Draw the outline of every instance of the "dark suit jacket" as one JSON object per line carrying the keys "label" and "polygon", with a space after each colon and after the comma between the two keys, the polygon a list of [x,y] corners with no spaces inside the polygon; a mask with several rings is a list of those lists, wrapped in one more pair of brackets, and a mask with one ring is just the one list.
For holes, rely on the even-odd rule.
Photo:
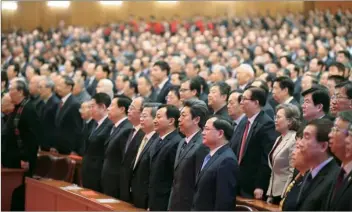
{"label": "dark suit jacket", "polygon": [[125,144],[132,129],[132,125],[127,119],[120,123],[119,125],[104,143],[105,150],[101,181],[102,187],[102,191],[103,193],[116,198],[119,198],[120,194],[120,172],[121,164],[123,157]]}
{"label": "dark suit jacket", "polygon": [[136,156],[138,149],[145,134],[141,129],[139,129],[133,138],[128,146],[128,148],[123,157],[123,159],[121,165],[120,186],[120,199],[127,202],[131,202],[130,189],[130,185],[133,168],[133,167],[132,163]]}
{"label": "dark suit jacket", "polygon": [[41,126],[42,131],[41,132],[42,139],[40,144],[42,149],[45,150],[50,150],[51,147],[54,147],[55,144],[56,134],[55,118],[60,102],[60,100],[54,93],[48,100],[46,104],[44,104],[41,114],[40,118]]}
{"label": "dark suit jacket", "polygon": [[166,96],[167,96],[170,89],[171,89],[172,85],[170,82],[170,80],[169,80],[164,84],[163,88],[162,88],[157,96],[156,100],[157,102],[165,104],[166,102]]}
{"label": "dark suit jacket", "polygon": [[[93,129],[91,129],[95,131],[89,133],[89,137],[87,142],[86,151],[82,161],[82,181],[83,187],[91,189],[100,192],[101,190],[101,173],[104,160],[104,142],[109,138],[112,126],[114,125],[112,123],[107,117],[97,129],[95,129],[98,124],[95,124]],[[91,122],[94,123],[93,119]]]}
{"label": "dark suit jacket", "polygon": [[89,144],[88,138],[89,138],[92,132],[92,130],[96,128],[97,124],[97,122],[95,120],[91,119],[88,123],[84,120],[82,132],[83,134],[83,142],[80,149],[79,154],[82,156],[84,156]]}
{"label": "dark suit jacket", "polygon": [[[242,160],[240,166],[240,170],[241,170],[239,179],[240,195],[246,198],[253,198],[255,188],[262,188],[265,194],[269,184],[271,171],[268,162],[268,155],[272,148],[275,141],[278,136],[278,134],[275,129],[274,121],[263,111],[261,111],[256,118],[253,123],[249,132],[248,133],[244,152]],[[238,127],[238,136],[232,139],[232,147],[237,157],[239,157],[240,150],[243,134],[244,134],[245,126],[248,120],[246,117],[240,123]]]}
{"label": "dark suit jacket", "polygon": [[299,102],[300,102],[301,98],[301,83],[302,77],[298,77],[296,81],[294,83],[294,91],[293,95],[296,101]]}
{"label": "dark suit jacket", "polygon": [[162,211],[167,210],[168,203],[170,195],[173,179],[174,169],[174,165],[177,149],[179,143],[182,138],[178,134],[177,130],[175,130],[164,138],[161,145],[157,145],[158,143],[156,141],[151,154],[150,183],[148,193],[149,195],[148,206],[151,210],[158,211]]}
{"label": "dark suit jacket", "polygon": [[41,99],[39,95],[35,95],[37,96],[31,96],[30,99],[31,102],[34,106],[37,113],[37,116],[40,117],[41,115],[44,104],[43,100]]}
{"label": "dark suit jacket", "polygon": [[216,112],[215,112],[214,116],[215,115],[222,117],[222,118],[227,120],[231,123],[232,123],[231,119],[228,114],[227,106],[225,104],[225,106],[221,108],[221,109]]}
{"label": "dark suit jacket", "polygon": [[334,178],[339,170],[336,162],[333,158],[333,160],[323,167],[310,183],[309,186],[304,189],[305,183],[304,181],[301,189],[301,193],[298,197],[297,210],[304,211],[315,211],[322,210],[324,204],[327,200],[327,196],[329,189],[332,185],[334,181]]}
{"label": "dark suit jacket", "polygon": [[86,89],[88,93],[92,96],[94,96],[96,92],[96,89],[98,82],[95,78],[92,83],[89,85],[89,81],[87,78],[86,85]]}
{"label": "dark suit jacket", "polygon": [[343,183],[340,187],[336,192],[334,196],[333,196],[337,179],[339,173],[336,173],[332,184],[328,192],[328,197],[324,207],[323,210],[332,211],[352,211],[352,200],[351,202],[352,194],[352,170],[344,179]]}
{"label": "dark suit jacket", "polygon": [[59,107],[57,112],[55,121],[57,134],[56,135],[56,149],[62,154],[69,154],[73,151],[78,153],[80,149],[83,142],[82,132],[83,122],[79,112],[80,105],[73,95],[71,94],[61,109]]}
{"label": "dark suit jacket", "polygon": [[180,155],[181,148],[185,140],[186,139],[182,139],[179,143],[174,166],[174,177],[169,203],[168,210],[173,211],[187,211],[191,210],[192,206],[193,197],[195,192],[195,187],[196,177],[202,165],[204,157],[209,153],[209,149],[203,145],[202,140],[202,133],[200,130],[191,140],[186,146]]}
{"label": "dark suit jacket", "polygon": [[148,194],[150,170],[151,158],[151,152],[153,148],[154,143],[159,137],[158,133],[154,133],[154,134],[150,139],[144,148],[141,154],[140,155],[136,165],[134,169],[133,168],[136,158],[135,157],[132,163],[132,167],[133,171],[131,179],[131,183],[132,203],[138,208],[148,209]]}
{"label": "dark suit jacket", "polygon": [[152,93],[147,97],[145,98],[150,102],[156,102],[157,100],[157,95],[153,88],[152,89]]}
{"label": "dark suit jacket", "polygon": [[274,110],[270,104],[269,102],[266,102],[265,106],[263,107],[263,111],[271,118],[274,120],[275,115],[275,111]]}
{"label": "dark suit jacket", "polygon": [[300,109],[302,115],[302,111],[301,104],[298,102],[293,98],[289,103],[297,106],[298,108],[299,109]]}
{"label": "dark suit jacket", "polygon": [[6,160],[1,162],[5,167],[12,168],[21,168],[21,160],[29,162],[29,169],[26,173],[26,176],[32,176],[35,167],[37,156],[38,145],[39,131],[40,122],[36,112],[35,107],[30,100],[24,107],[18,125],[19,135],[22,141],[23,146],[19,146],[17,142],[17,137],[15,133],[16,130],[14,124],[15,115],[19,109],[19,105],[15,107],[15,109],[8,121],[2,134],[2,138],[6,139],[5,150],[5,154],[2,158]]}
{"label": "dark suit jacket", "polygon": [[231,149],[229,145],[225,145],[216,151],[215,153],[201,171],[197,177],[196,182],[195,194],[194,196],[192,210],[201,211],[231,211],[235,210],[235,200],[237,192],[238,180],[239,169],[236,157]]}

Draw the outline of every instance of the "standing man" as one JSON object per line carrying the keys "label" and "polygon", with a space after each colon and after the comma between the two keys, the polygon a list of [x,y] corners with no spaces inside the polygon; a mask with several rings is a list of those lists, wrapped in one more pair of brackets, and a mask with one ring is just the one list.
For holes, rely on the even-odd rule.
{"label": "standing man", "polygon": [[230,87],[227,83],[223,82],[216,82],[210,89],[210,91],[208,95],[208,105],[215,115],[221,116],[221,117],[230,121],[231,119],[228,114],[227,106],[227,102],[230,91]]}
{"label": "standing man", "polygon": [[94,119],[95,123],[91,132],[87,132],[88,136],[86,148],[82,163],[82,181],[83,187],[91,189],[96,191],[101,192],[101,174],[104,158],[104,142],[109,138],[111,130],[113,124],[108,118],[108,112],[107,108],[109,107],[111,102],[110,98],[107,94],[103,93],[98,93],[93,96],[91,101],[91,105],[92,117]]}
{"label": "standing man", "polygon": [[192,210],[201,211],[231,211],[235,210],[235,201],[237,189],[239,169],[236,157],[228,144],[228,142],[232,134],[232,128],[230,123],[221,118],[213,117],[208,120],[203,131],[203,144],[210,148],[210,153],[205,157],[199,173],[196,180],[196,184]]}
{"label": "standing man", "polygon": [[44,103],[42,112],[40,118],[41,125],[42,129],[41,136],[42,137],[40,145],[41,149],[46,151],[50,151],[50,148],[54,147],[55,143],[56,133],[55,119],[56,113],[58,110],[60,104],[60,100],[56,95],[54,92],[55,83],[49,78],[45,78],[39,82],[39,89],[40,97],[43,101]]}
{"label": "standing man", "polygon": [[[232,140],[236,140],[237,137],[242,135],[239,135],[240,131],[238,127],[240,125],[241,121],[244,121],[245,119],[245,115],[240,105],[241,99],[242,99],[243,91],[239,90],[235,90],[231,92],[227,106],[229,115],[232,121],[233,133],[230,143],[231,148],[234,148],[234,141]],[[233,149],[234,151],[236,150],[234,149]]]}
{"label": "standing man", "polygon": [[83,121],[81,118],[79,111],[80,105],[76,99],[72,94],[72,90],[74,85],[74,81],[70,77],[66,76],[61,76],[59,80],[58,79],[57,91],[61,99],[60,105],[56,114],[56,119],[55,121],[57,134],[56,138],[55,149],[52,149],[52,151],[57,151],[61,154],[76,154],[78,153],[82,143],[82,133]]}
{"label": "standing man", "polygon": [[324,90],[324,88],[316,86],[313,86],[313,87],[301,93],[304,98],[303,105],[302,104],[303,117],[306,122],[313,121],[311,120],[325,118],[330,120],[333,118],[328,115],[329,111],[330,103],[330,98],[327,90]]}
{"label": "standing man", "polygon": [[298,194],[290,197],[296,199],[296,206],[295,210],[304,211],[317,211],[322,210],[323,205],[327,199],[327,194],[333,182],[334,177],[339,172],[337,163],[332,156],[329,149],[329,134],[333,125],[333,122],[327,119],[316,119],[308,123],[303,132],[302,140],[297,145],[305,159],[305,162],[309,169],[305,175],[301,187],[298,183],[293,186],[300,186]]}
{"label": "standing man", "polygon": [[266,102],[266,94],[263,89],[255,87],[249,87],[243,94],[241,102],[241,107],[247,117],[238,124],[239,136],[233,139],[232,142],[233,149],[238,159],[241,172],[240,171],[239,181],[240,195],[247,198],[263,199],[269,184],[271,171],[268,162],[268,155],[278,135],[275,131],[275,126],[274,122],[262,109]]}
{"label": "standing man", "polygon": [[151,155],[152,147],[155,142],[160,136],[155,132],[154,127],[153,119],[155,118],[160,103],[145,103],[143,106],[143,110],[140,117],[140,124],[141,128],[145,134],[141,144],[138,149],[138,151],[136,156],[132,163],[133,167],[132,175],[131,180],[131,195],[132,203],[138,208],[148,209],[148,198],[149,178],[151,170],[150,169]]}
{"label": "standing man", "polygon": [[151,70],[151,76],[155,81],[157,85],[155,88],[155,90],[157,94],[157,98],[156,100],[157,102],[165,104],[166,102],[166,97],[169,92],[169,91],[172,86],[168,77],[170,73],[170,68],[169,64],[163,61],[157,61],[153,66]]}
{"label": "standing man", "polygon": [[174,166],[177,149],[178,145],[182,138],[180,136],[177,130],[180,113],[178,108],[174,106],[170,105],[161,105],[158,110],[154,122],[155,131],[159,134],[160,138],[156,141],[151,153],[150,182],[148,191],[149,195],[148,206],[149,210],[158,211],[163,211],[167,210],[168,203],[170,195],[174,172]]}
{"label": "standing man", "polygon": [[329,144],[332,152],[340,161],[341,159],[342,164],[337,175],[335,175],[333,185],[332,183],[326,204],[326,208],[323,208],[323,210],[334,211],[352,211],[352,204],[351,200],[352,194],[352,151],[351,145],[352,133],[351,129],[352,125],[352,111],[340,112],[331,131],[329,135]]}
{"label": "standing man", "polygon": [[137,152],[142,140],[145,135],[144,131],[140,127],[140,117],[142,109],[142,106],[144,102],[144,97],[136,97],[132,102],[128,110],[128,119],[133,126],[132,130],[127,140],[124,148],[124,152],[123,159],[121,165],[120,189],[120,199],[127,202],[131,202],[130,189],[130,183],[133,165],[132,162],[136,156]]}
{"label": "standing man", "polygon": [[193,196],[195,192],[194,187],[195,189],[196,176],[200,169],[205,156],[209,151],[207,147],[203,145],[201,133],[207,119],[208,111],[206,104],[202,100],[193,99],[185,101],[179,120],[179,128],[181,133],[185,135],[185,138],[181,140],[178,146],[174,167],[174,178],[169,203],[168,210],[173,211],[189,211],[192,207]]}
{"label": "standing man", "polygon": [[29,97],[29,90],[25,82],[17,80],[10,83],[9,92],[11,99],[15,106],[15,109],[12,115],[14,119],[10,119],[11,123],[7,130],[11,130],[7,134],[11,134],[14,136],[9,136],[10,139],[6,140],[7,146],[6,153],[10,156],[11,164],[14,166],[8,168],[21,168],[26,170],[26,176],[32,176],[35,167],[37,156],[37,152],[38,146],[37,144],[39,136],[39,121],[34,105],[30,102]]}
{"label": "standing man", "polygon": [[129,135],[132,129],[132,125],[127,119],[127,112],[131,102],[129,98],[118,96],[112,100],[112,102],[108,110],[108,118],[112,121],[114,125],[111,130],[109,138],[104,142],[104,147],[105,151],[104,156],[104,162],[103,164],[101,181],[102,187],[102,192],[107,195],[117,198],[121,197],[120,196],[120,183],[121,163],[123,158],[125,145]]}
{"label": "standing man", "polygon": [[283,76],[275,79],[273,86],[273,92],[272,90],[273,96],[273,98],[280,104],[286,104],[290,103],[296,105],[301,111],[301,107],[299,103],[295,100],[293,96],[294,90],[294,84],[292,80],[289,77]]}
{"label": "standing man", "polygon": [[80,149],[80,152],[79,152],[81,156],[85,156],[84,155],[88,146],[87,141],[94,127],[96,127],[96,121],[92,119],[92,109],[91,111],[92,105],[92,101],[86,101],[81,104],[81,108],[79,110],[82,120],[84,121],[83,126],[82,132],[83,134],[83,142]]}

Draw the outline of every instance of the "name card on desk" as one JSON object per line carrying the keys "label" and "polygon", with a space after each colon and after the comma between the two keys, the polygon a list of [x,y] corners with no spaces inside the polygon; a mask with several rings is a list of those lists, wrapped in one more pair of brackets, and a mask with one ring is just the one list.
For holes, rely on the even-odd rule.
{"label": "name card on desk", "polygon": [[118,203],[121,201],[114,199],[110,198],[108,199],[95,199],[97,202],[102,203]]}
{"label": "name card on desk", "polygon": [[84,188],[79,187],[76,185],[72,185],[68,186],[60,187],[61,189],[69,191],[80,190]]}

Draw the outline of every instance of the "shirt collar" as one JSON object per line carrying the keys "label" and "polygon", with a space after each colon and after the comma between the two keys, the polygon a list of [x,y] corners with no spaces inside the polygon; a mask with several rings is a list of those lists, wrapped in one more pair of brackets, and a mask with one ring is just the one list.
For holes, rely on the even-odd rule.
{"label": "shirt collar", "polygon": [[92,118],[91,118],[87,120],[84,122],[87,124],[91,122]]}
{"label": "shirt collar", "polygon": [[163,80],[158,86],[159,89],[161,90],[169,79],[167,78]]}
{"label": "shirt collar", "polygon": [[95,128],[98,128],[105,120],[108,116],[109,115],[105,115],[104,117],[97,122],[97,127]]}
{"label": "shirt collar", "polygon": [[287,104],[289,104],[293,98],[291,95],[284,103]]}
{"label": "shirt collar", "polygon": [[153,131],[145,135],[145,139],[146,137],[148,142],[155,133],[155,131]]}
{"label": "shirt collar", "polygon": [[346,175],[345,176],[349,174],[350,172],[351,174],[352,168],[352,159],[351,161],[344,165],[343,164],[343,168],[346,173]]}
{"label": "shirt collar", "polygon": [[116,123],[115,122],[115,127],[118,127],[121,123],[127,119],[127,117],[125,117],[123,118]]}
{"label": "shirt collar", "polygon": [[173,131],[175,130],[171,131],[163,136],[159,138],[161,138],[163,140],[170,134],[173,132],[175,132]]}
{"label": "shirt collar", "polygon": [[250,118],[248,118],[248,120],[250,123],[251,125],[253,123],[256,118],[259,114],[261,112],[258,112],[258,113],[254,115]]}
{"label": "shirt collar", "polygon": [[245,116],[245,114],[242,114],[241,116],[234,121],[238,126],[241,121]]}
{"label": "shirt collar", "polygon": [[311,168],[311,171],[312,179],[314,179],[314,177],[318,174],[320,170],[326,166],[333,158],[334,157],[329,157],[328,159],[324,161],[312,170]]}
{"label": "shirt collar", "polygon": [[135,133],[138,132],[139,128],[140,130],[140,123],[139,125],[132,127],[135,129]]}
{"label": "shirt collar", "polygon": [[63,103],[64,105],[67,100],[72,94],[73,93],[70,93],[68,94],[64,97],[61,98],[62,103]]}
{"label": "shirt collar", "polygon": [[44,99],[43,100],[45,104],[46,104],[53,95],[52,93],[49,97],[50,98]]}
{"label": "shirt collar", "polygon": [[196,131],[196,132],[191,135],[192,136],[186,137],[185,136],[185,140],[188,145],[191,140],[199,131]]}
{"label": "shirt collar", "polygon": [[210,151],[210,153],[209,153],[211,157],[223,146],[226,144],[224,144]]}

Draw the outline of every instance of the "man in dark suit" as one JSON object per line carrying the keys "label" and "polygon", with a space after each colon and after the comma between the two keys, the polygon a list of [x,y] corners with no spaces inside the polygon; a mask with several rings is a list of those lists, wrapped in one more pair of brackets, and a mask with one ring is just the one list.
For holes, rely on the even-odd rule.
{"label": "man in dark suit", "polygon": [[5,138],[6,140],[1,142],[6,142],[6,162],[2,160],[3,167],[14,168],[21,168],[26,170],[25,176],[32,176],[34,171],[37,157],[37,152],[38,146],[37,142],[39,137],[39,120],[34,106],[29,99],[29,90],[26,84],[23,81],[17,80],[10,83],[9,92],[11,99],[15,106],[14,112],[10,115],[13,116],[8,120],[9,122],[6,127],[6,132],[1,132],[7,135]]}
{"label": "man in dark suit", "polygon": [[55,117],[60,103],[60,99],[58,98],[54,92],[55,83],[49,78],[45,78],[39,82],[39,86],[40,98],[43,100],[44,104],[43,109],[41,112],[40,119],[42,132],[41,133],[41,139],[40,145],[41,149],[46,151],[50,151],[50,148],[54,147],[55,143],[56,134]]}
{"label": "man in dark suit", "polygon": [[84,121],[83,126],[82,132],[83,136],[83,142],[80,149],[79,154],[79,155],[84,156],[88,146],[88,139],[94,127],[96,127],[97,123],[96,121],[92,119],[92,111],[91,106],[92,108],[92,103],[91,101],[87,101],[82,103],[79,111],[81,115],[82,120]]}
{"label": "man in dark suit", "polygon": [[324,118],[332,120],[333,118],[328,115],[329,111],[330,103],[330,98],[327,90],[324,90],[324,88],[317,86],[313,85],[312,88],[309,89],[301,93],[304,98],[304,102],[302,106],[303,116],[304,120],[306,123],[315,119],[319,119]]}
{"label": "man in dark suit", "polygon": [[110,133],[109,138],[105,140],[104,145],[105,150],[101,181],[103,193],[116,198],[120,198],[120,173],[121,163],[123,158],[125,145],[129,135],[132,129],[132,125],[127,119],[127,111],[131,103],[130,99],[124,96],[118,96],[112,100],[110,107],[108,109],[108,118],[112,121],[114,125]]}
{"label": "man in dark suit", "polygon": [[271,171],[268,165],[268,161],[267,157],[278,135],[275,131],[275,127],[274,122],[262,109],[266,102],[266,94],[263,89],[255,87],[249,87],[243,94],[241,102],[241,106],[246,116],[240,123],[238,126],[238,136],[232,139],[232,144],[233,150],[238,158],[241,170],[239,180],[240,195],[246,198],[250,198],[263,199],[269,184],[270,175]]}
{"label": "man in dark suit", "polygon": [[144,100],[144,97],[136,97],[132,102],[128,110],[128,119],[133,126],[133,128],[128,138],[125,146],[124,151],[123,159],[121,165],[120,188],[120,199],[127,202],[131,202],[130,189],[130,182],[133,169],[132,168],[132,163],[136,155],[141,142],[145,135],[144,131],[140,127],[140,117]]}
{"label": "man in dark suit", "polygon": [[192,79],[188,79],[181,83],[180,89],[179,91],[180,95],[180,99],[183,104],[188,100],[191,99],[199,99],[201,92],[201,84],[200,80],[194,78]]}
{"label": "man in dark suit", "polygon": [[233,130],[233,134],[229,144],[233,149],[233,140],[237,139],[239,131],[238,125],[239,126],[241,122],[241,121],[245,119],[245,115],[240,105],[240,103],[242,98],[243,92],[242,90],[235,90],[230,93],[228,102],[227,106],[229,115],[232,121]]}
{"label": "man in dark suit", "polygon": [[236,157],[228,144],[228,140],[231,138],[232,132],[232,126],[228,121],[218,117],[213,117],[208,120],[203,131],[203,144],[210,148],[210,152],[204,159],[202,165],[196,180],[195,194],[193,200],[192,210],[201,211],[231,211],[235,210],[235,201],[237,192],[239,168]]}
{"label": "man in dark suit", "polygon": [[132,203],[138,208],[148,209],[148,195],[149,181],[150,171],[151,153],[152,147],[159,136],[154,130],[154,126],[153,119],[155,118],[157,109],[161,105],[158,103],[145,103],[143,106],[143,110],[141,114],[140,121],[140,126],[143,131],[145,135],[139,147],[135,158],[132,163],[132,167],[131,188],[130,186]]}
{"label": "man in dark suit", "polygon": [[168,63],[163,61],[157,61],[153,66],[151,70],[151,75],[156,82],[157,82],[157,86],[155,88],[156,94],[157,92],[157,97],[156,102],[162,103],[165,104],[166,102],[166,96],[168,95],[169,91],[172,86],[168,77],[170,73],[170,67]]}
{"label": "man in dark suit", "polygon": [[61,154],[77,154],[83,142],[82,139],[82,133],[83,121],[81,118],[79,111],[80,105],[71,92],[73,88],[74,84],[73,80],[67,76],[61,76],[58,81],[56,89],[58,93],[61,98],[61,101],[57,112],[55,121],[56,129],[56,139],[55,148],[51,151],[57,151]]}
{"label": "man in dark suit", "polygon": [[210,89],[210,91],[208,95],[208,103],[209,109],[214,113],[212,114],[220,116],[223,118],[229,121],[231,121],[231,119],[228,114],[227,107],[227,102],[230,91],[230,87],[227,83],[223,82],[216,82]]}
{"label": "man in dark suit", "polygon": [[87,78],[85,82],[85,86],[88,93],[92,96],[95,94],[98,81],[95,77],[95,68],[96,64],[94,63],[89,63],[89,65],[87,67]]}
{"label": "man in dark suit", "polygon": [[[253,86],[261,88],[266,91],[267,99],[266,103],[262,109],[266,114],[274,120],[275,114],[275,112],[272,106],[269,101],[269,98],[270,94],[269,89],[266,82],[262,80],[259,79],[254,81],[250,84]],[[272,96],[271,97],[272,99]]]}
{"label": "man in dark suit", "polygon": [[275,79],[273,86],[273,92],[272,90],[274,100],[275,100],[280,104],[286,103],[286,104],[290,103],[296,105],[301,111],[301,105],[295,100],[293,96],[294,88],[294,84],[292,80],[288,77],[287,76],[283,76]]}
{"label": "man in dark suit", "polygon": [[329,150],[328,136],[333,125],[332,121],[325,119],[315,119],[306,126],[304,130],[302,140],[297,144],[304,158],[306,164],[310,169],[303,179],[303,183],[297,196],[293,196],[290,198],[297,198],[296,210],[305,211],[317,211],[322,210],[323,205],[327,199],[327,194],[333,182],[334,177],[339,171],[337,163],[334,158],[330,155]]}
{"label": "man in dark suit", "polygon": [[342,165],[337,175],[334,176],[333,182],[329,190],[328,195],[327,201],[325,201],[325,207],[321,210],[336,211],[352,211],[352,204],[351,200],[352,194],[352,111],[340,112],[331,131],[329,135],[329,144],[332,152],[338,159],[342,161]]}
{"label": "man in dark suit", "polygon": [[141,96],[148,100],[148,102],[156,102],[157,98],[157,95],[153,88],[152,81],[151,83],[150,77],[142,75],[144,76],[140,76],[137,81],[138,87],[138,91],[140,95]]}
{"label": "man in dark suit", "polygon": [[36,75],[32,77],[29,83],[30,100],[35,107],[37,112],[38,117],[40,117],[42,112],[42,109],[44,105],[44,103],[42,99],[40,97],[39,83],[43,78],[43,77]]}
{"label": "man in dark suit", "polygon": [[185,138],[180,141],[178,147],[174,167],[174,177],[168,208],[171,211],[189,211],[192,207],[193,196],[195,192],[195,187],[196,177],[205,156],[209,151],[207,147],[203,145],[201,133],[208,115],[208,110],[206,105],[203,101],[195,99],[185,101],[179,120],[179,128],[181,133],[185,135]]}
{"label": "man in dark suit", "polygon": [[177,107],[170,105],[161,105],[158,110],[156,116],[154,120],[155,131],[159,134],[160,138],[156,141],[151,154],[150,181],[148,194],[149,196],[148,202],[148,206],[149,210],[158,211],[162,211],[167,210],[168,203],[170,195],[172,183],[173,182],[174,166],[177,149],[179,143],[182,138],[180,136],[176,128],[178,127],[178,121],[180,114],[179,110]]}
{"label": "man in dark suit", "polygon": [[93,96],[91,103],[92,117],[94,119],[95,123],[91,132],[86,132],[89,136],[87,140],[86,152],[85,152],[82,163],[82,181],[83,187],[91,189],[97,191],[101,192],[101,173],[104,160],[104,142],[109,138],[111,130],[113,124],[108,118],[108,113],[107,109],[110,105],[111,101],[110,97],[104,93],[98,93]]}

